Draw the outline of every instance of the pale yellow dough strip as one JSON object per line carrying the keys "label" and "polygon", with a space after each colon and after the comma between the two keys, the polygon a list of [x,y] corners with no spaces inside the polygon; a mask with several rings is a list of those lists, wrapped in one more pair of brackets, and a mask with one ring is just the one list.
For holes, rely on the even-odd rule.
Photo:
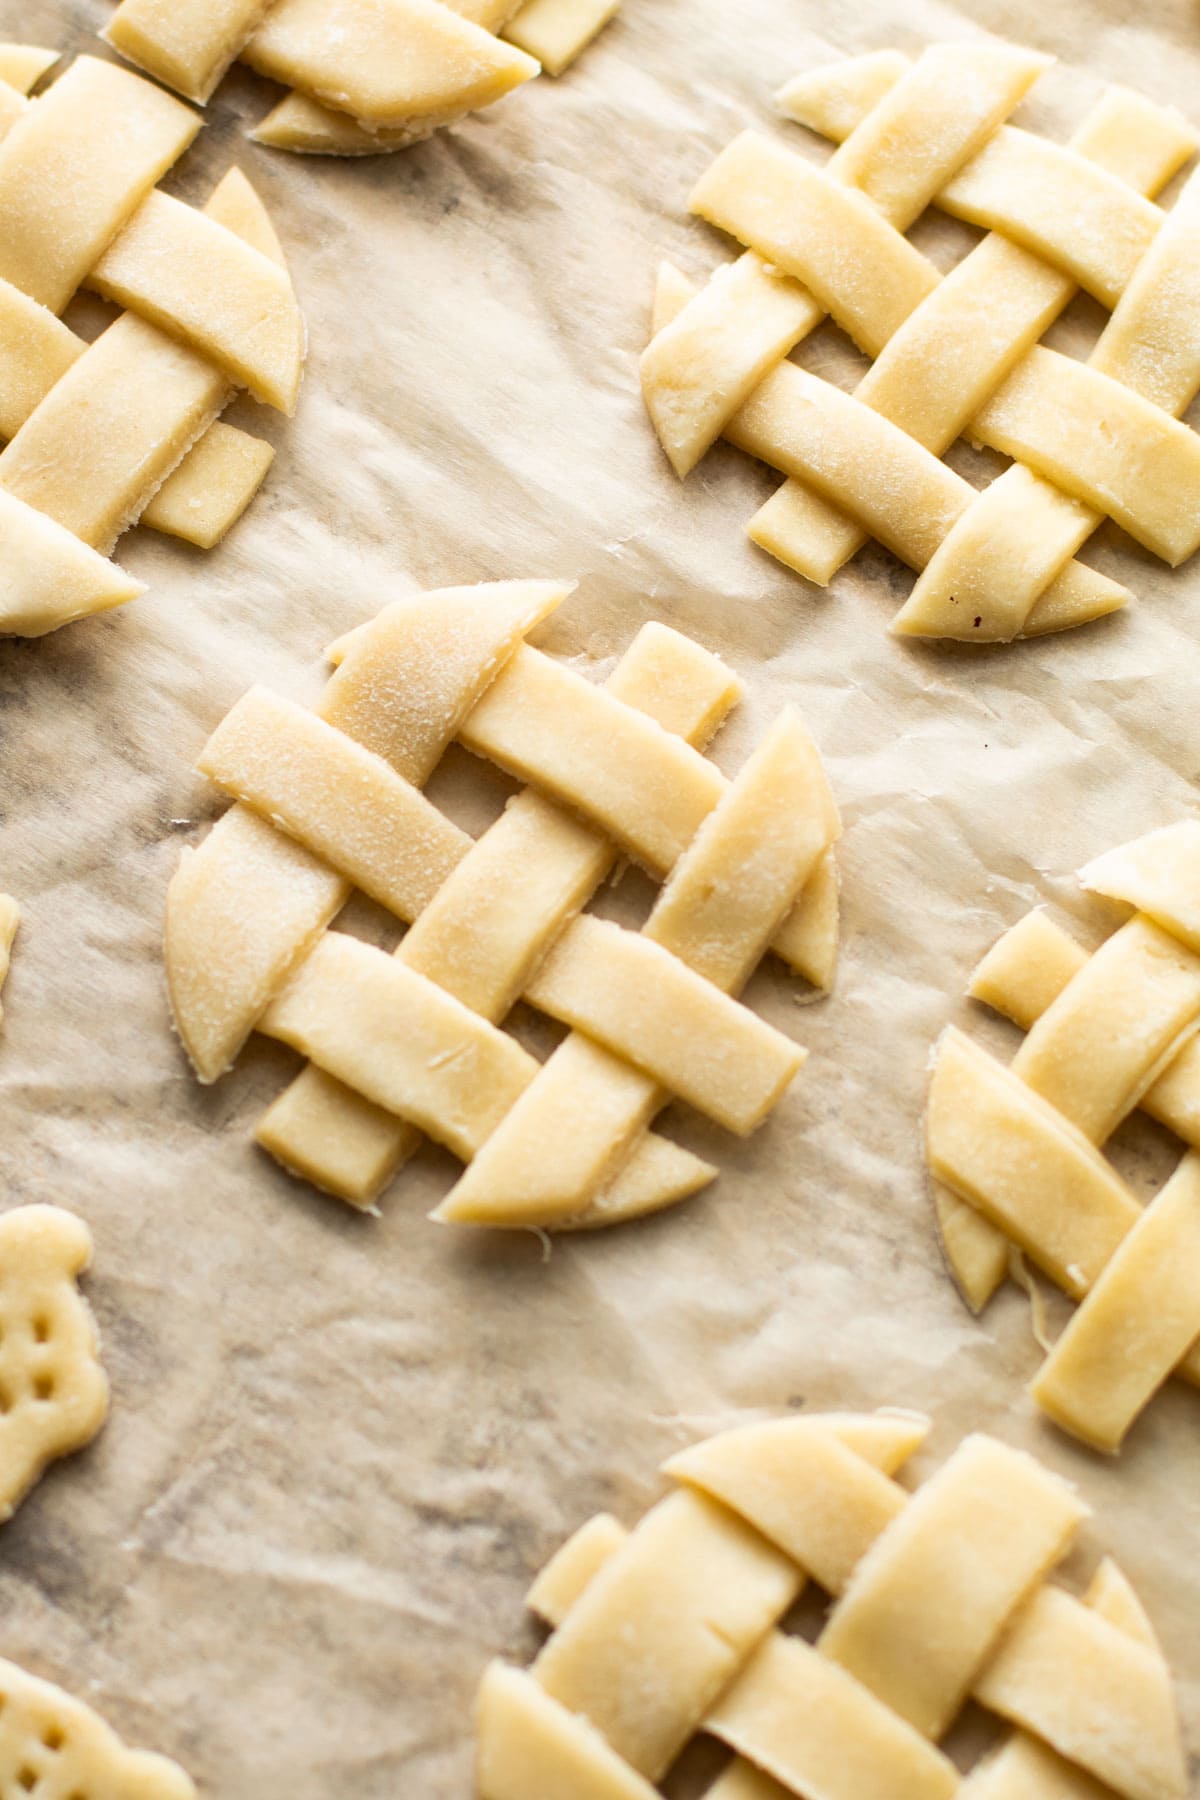
{"label": "pale yellow dough strip", "polygon": [[207,361],[132,313],[123,313],[66,372],[0,455],[0,487],[58,522],[85,543],[106,554],[226,403],[230,391],[227,379]]}
{"label": "pale yellow dough strip", "polygon": [[286,271],[211,217],[156,190],[146,200],[88,273],[87,284],[106,298],[130,309],[182,340],[222,370],[231,383],[248,387],[257,398],[289,415],[294,412],[300,386],[305,346],[304,324]]}
{"label": "pale yellow dough strip", "polygon": [[[821,1653],[845,1667],[906,1721],[928,1737],[939,1737],[950,1726],[1016,1607],[1065,1552],[1087,1509],[1066,1484],[1028,1457],[982,1436],[968,1437],[942,1469],[913,1496],[858,1566],[817,1642]],[[987,1557],[979,1556],[979,1543],[987,1544]]]}
{"label": "pale yellow dough strip", "polygon": [[94,58],[81,56],[46,93],[31,104],[0,146],[0,214],[6,221],[0,248],[0,276],[57,313],[65,306],[109,243],[162,176],[190,144],[202,122],[192,110],[139,77]]}
{"label": "pale yellow dough strip", "polygon": [[1091,861],[1080,873],[1081,886],[1108,898],[1129,904],[1152,918],[1200,955],[1200,823],[1189,820],[1151,832],[1131,843],[1112,850]]}
{"label": "pale yellow dough strip", "polygon": [[426,115],[487,106],[539,71],[535,60],[435,0],[278,0],[241,54],[258,72],[295,88],[371,127],[405,127]]}
{"label": "pale yellow dough strip", "polygon": [[795,1794],[811,1795],[816,1800],[875,1800],[885,1792],[890,1800],[951,1800],[959,1785],[957,1770],[929,1741],[854,1678],[798,1637],[772,1632],[704,1721],[704,1729],[783,1782]]}
{"label": "pale yellow dough strip", "polygon": [[900,50],[885,49],[801,70],[778,90],[774,97],[778,112],[828,139],[841,143],[874,111],[885,96],[914,66]]}
{"label": "pale yellow dough strip", "polygon": [[612,922],[588,915],[575,920],[560,937],[526,989],[526,999],[550,1015],[588,1036],[730,1130],[746,1136],[762,1122],[799,1070],[808,1054],[644,934],[624,930]]}
{"label": "pale yellow dough strip", "polygon": [[[1080,1132],[1020,1080],[955,1029],[944,1032],[936,1055],[926,1121],[926,1155],[931,1174],[1012,1239],[1075,1300],[1083,1300],[1144,1213],[1115,1171]],[[1200,1354],[1191,1349],[1180,1363],[1179,1374],[1200,1384]]]}
{"label": "pale yellow dough strip", "polygon": [[347,114],[325,106],[307,94],[296,91],[287,94],[256,126],[250,134],[257,143],[299,154],[355,156],[377,155],[405,148],[429,138],[434,132],[464,116],[463,107],[449,107],[442,113],[427,114],[405,126],[370,129]]}
{"label": "pale yellow dough strip", "polygon": [[197,760],[196,767],[229,793],[284,830],[364,892],[407,922],[418,916],[473,842],[385,761],[307,710],[258,686],[250,690],[222,721]]}
{"label": "pale yellow dough strip", "polygon": [[[346,882],[316,858],[244,808],[233,807],[195,851],[185,852],[167,895],[166,966],[176,1027],[201,1080],[214,1080],[229,1066],[265,1008],[349,895]],[[571,591],[571,583],[514,582],[447,590],[396,603],[382,612],[355,641],[317,708],[322,718],[386,759],[414,786],[424,782],[480,694],[527,632]]]}
{"label": "pale yellow dough strip", "polygon": [[[839,828],[817,752],[796,714],[787,711],[748,762],[674,868],[645,927],[647,936],[694,965],[714,985],[732,991],[771,940]],[[659,1085],[576,1032],[560,1046],[434,1215],[444,1221],[505,1226],[554,1223],[583,1211],[628,1154],[666,1097]],[[556,1143],[555,1159],[545,1157],[545,1143]]]}
{"label": "pale yellow dough strip", "polygon": [[1029,1030],[1013,1061],[1011,1071],[1096,1144],[1103,1144],[1177,1053],[1185,1036],[1193,1035],[1200,1012],[1200,959],[1150,920],[1137,915],[1105,941]]}
{"label": "pale yellow dough strip", "polygon": [[[613,842],[531,789],[516,798],[449,876],[395,953],[494,1023],[504,1017],[567,920],[583,906],[617,861]],[[415,1145],[414,1133],[317,1069],[305,1071],[267,1112],[258,1129],[258,1140],[280,1161],[354,1204],[369,1204]],[[698,746],[707,742],[739,695],[736,681],[721,661],[666,627],[649,625],[638,636],[606,685],[610,698],[647,714],[665,729]],[[625,1171],[631,1183],[612,1203],[635,1212],[679,1198],[711,1178],[712,1170],[661,1140],[648,1139],[641,1157]],[[524,664],[539,672],[546,660],[530,651]]]}
{"label": "pale yellow dough strip", "polygon": [[1131,1800],[1183,1800],[1188,1787],[1169,1677],[1161,1656],[1058,1588],[1046,1585],[1028,1602],[975,1688],[981,1703],[1027,1730]]}
{"label": "pale yellow dough strip", "polygon": [[[967,992],[1028,1032],[1088,962],[1088,952],[1037,908],[1004,933],[976,970]],[[1140,1096],[1139,1106],[1194,1147],[1200,1147],[1200,1040],[1190,1036],[1165,1069]]]}
{"label": "pale yellow dough strip", "polygon": [[1029,1387],[1034,1400],[1066,1429],[1101,1450],[1115,1454],[1138,1414],[1200,1338],[1200,1156],[1190,1152],[1120,1245]]}
{"label": "pale yellow dough strip", "polygon": [[187,98],[203,105],[268,12],[273,0],[123,0],[100,35],[123,56]]}
{"label": "pale yellow dough strip", "polygon": [[[16,901],[8,894],[0,894],[0,995],[9,974],[12,948],[20,922],[20,909]],[[0,1020],[3,1020],[3,1008],[0,1004]]]}
{"label": "pale yellow dough strip", "polygon": [[8,282],[0,278],[0,438],[12,438],[58,380],[86,350],[86,344],[51,312]]}
{"label": "pale yellow dough strip", "polygon": [[539,1065],[514,1038],[496,1028],[395,957],[339,932],[325,932],[294,976],[256,1023],[260,1033],[281,1039],[383,1108],[409,1121],[465,1159],[474,1154],[532,1080]]}
{"label": "pale yellow dough strip", "polygon": [[272,445],[218,419],[212,424],[164,482],[140,514],[139,523],[164,534],[174,536],[206,550],[215,547],[242,516],[267,475],[275,455]]}
{"label": "pale yellow dough strip", "polygon": [[[938,455],[944,453],[988,395],[1038,339],[1075,293],[1074,279],[994,232],[956,267],[898,331],[856,391],[859,398],[885,413]],[[1003,538],[979,568],[974,566],[984,522],[967,516],[895,622],[899,631],[983,640],[1057,629],[1097,616],[1121,601],[1114,584],[1099,586],[1088,570],[1073,570],[1034,606],[1063,558],[1054,546],[1066,528],[1060,525],[1043,543],[1029,530]],[[1086,253],[1088,219],[1089,184],[1098,179],[1105,194],[1109,170],[1144,192],[1156,193],[1195,146],[1194,136],[1181,120],[1119,89],[1107,95],[1081,128],[1071,153],[1043,145],[1056,158],[1057,230],[1065,241],[1056,261],[1073,265]],[[804,505],[800,485],[792,480],[758,512],[749,529],[755,541],[823,585],[861,544],[864,535],[834,510]],[[1029,584],[1023,603],[1008,558],[1019,543]],[[1029,494],[1008,496],[1007,480],[992,506],[1017,511]],[[1019,160],[1026,134],[1006,129],[1003,138]],[[999,603],[1007,588],[1012,596],[1007,609]],[[974,604],[962,600],[968,588],[976,592]],[[1079,176],[1084,158],[1093,175]]]}
{"label": "pale yellow dough strip", "polygon": [[545,72],[552,76],[561,75],[615,16],[622,0],[526,0],[502,31],[504,37],[537,60]]}

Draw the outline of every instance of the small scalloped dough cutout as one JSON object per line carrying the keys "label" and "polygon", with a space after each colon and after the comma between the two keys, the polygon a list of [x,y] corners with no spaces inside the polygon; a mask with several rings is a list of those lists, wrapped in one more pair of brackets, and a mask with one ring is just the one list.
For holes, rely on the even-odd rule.
{"label": "small scalloped dough cutout", "polygon": [[[2,992],[9,973],[12,949],[20,921],[20,910],[17,902],[8,894],[0,894],[0,1002],[2,1001]],[[0,1021],[3,1021],[3,1005],[0,1003]]]}
{"label": "small scalloped dough cutout", "polygon": [[11,1794],[26,1793],[70,1800],[196,1800],[196,1789],[190,1777],[175,1762],[155,1753],[127,1748],[112,1729],[92,1708],[53,1684],[35,1676],[15,1664],[0,1659],[0,1765],[16,1779]]}
{"label": "small scalloped dough cutout", "polygon": [[537,59],[545,73],[555,76],[561,75],[617,14],[622,0],[528,0],[503,29],[503,37]]}
{"label": "small scalloped dough cutout", "polygon": [[[972,1435],[914,1492],[894,1479],[929,1429],[918,1415],[804,1415],[731,1430],[671,1457],[664,1470],[679,1485],[630,1531],[601,1514],[570,1538],[531,1587],[527,1601],[552,1632],[528,1671],[493,1663],[484,1675],[478,1710],[477,1794],[486,1800],[647,1800],[694,1732],[714,1734],[736,1753],[705,1794],[711,1800],[948,1800],[957,1793],[995,1800],[1182,1800],[1187,1782],[1170,1675],[1148,1618],[1121,1572],[1106,1560],[1080,1599],[1054,1579],[1088,1510],[1070,1486],[1031,1457],[983,1435]],[[935,1744],[971,1694],[1014,1727],[964,1781]],[[814,1644],[779,1625],[808,1581],[824,1589],[833,1602]]]}
{"label": "small scalloped dough cutout", "polygon": [[92,1238],[83,1222],[63,1209],[34,1204],[0,1215],[0,1519],[8,1518],[51,1461],[83,1447],[95,1437],[107,1414],[108,1386],[98,1358],[98,1341],[94,1318],[76,1286],[76,1278],[91,1264]]}

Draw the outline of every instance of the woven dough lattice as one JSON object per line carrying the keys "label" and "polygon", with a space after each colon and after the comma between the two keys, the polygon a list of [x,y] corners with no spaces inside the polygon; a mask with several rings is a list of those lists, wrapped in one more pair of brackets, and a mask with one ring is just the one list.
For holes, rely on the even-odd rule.
{"label": "woven dough lattice", "polygon": [[[106,559],[120,534],[137,520],[206,548],[217,542],[254,496],[272,457],[270,446],[218,420],[237,387],[289,415],[297,402],[304,348],[303,323],[273,228],[250,183],[231,168],[201,212],[163,193],[156,185],[192,141],[201,123],[196,113],[142,78],[93,58],[80,57],[38,98],[23,97],[46,69],[46,57],[0,46],[0,440],[0,521],[6,550],[0,580],[0,631],[34,635],[133,598],[143,586]],[[82,286],[126,309],[90,344],[58,317]]]}
{"label": "woven dough lattice", "polygon": [[256,129],[255,138],[276,148],[312,154],[359,155],[405,148],[475,109],[490,105],[542,70],[559,75],[617,12],[619,0],[443,0],[122,0],[103,35],[117,51],[193,101],[206,102],[236,58],[292,90]]}
{"label": "woven dough lattice", "polygon": [[[1065,147],[1004,123],[1047,63],[1038,53],[996,44],[931,47],[914,64],[889,52],[799,77],[779,97],[788,116],[842,143],[825,167],[751,130],[725,149],[692,193],[692,210],[748,247],[699,289],[668,264],[660,272],[652,340],[641,361],[649,415],[678,474],[685,476],[720,435],[789,477],[749,525],[752,539],[814,582],[825,585],[867,539],[876,538],[919,575],[892,628],[908,635],[1003,641],[1086,623],[1125,604],[1127,590],[1073,557],[1106,515],[1173,566],[1200,544],[1200,440],[1178,418],[1200,386],[1200,179],[1191,181],[1169,213],[1152,200],[1196,149],[1196,133],[1179,117],[1119,88],[1105,94]],[[799,366],[789,354],[829,316],[874,363],[852,394]],[[988,234],[945,276],[903,236],[930,205]],[[1086,364],[1038,343],[1081,288],[1112,313]],[[939,460],[961,435],[1015,460],[981,493]]]}
{"label": "woven dough lattice", "polygon": [[[478,1794],[488,1800],[650,1800],[659,1782],[698,1731],[720,1740],[736,1754],[706,1794],[714,1800],[1010,1800],[1174,1800],[1187,1786],[1169,1673],[1149,1623],[1122,1574],[1106,1561],[1082,1601],[1050,1578],[1087,1511],[1069,1486],[1029,1457],[985,1436],[972,1436],[911,1496],[893,1477],[922,1441],[927,1425],[911,1417],[825,1415],[750,1426],[701,1443],[665,1464],[678,1486],[628,1534],[607,1515],[591,1521],[551,1562],[529,1594],[531,1608],[555,1629],[528,1673],[495,1663],[484,1678],[478,1707]],[[969,1699],[1014,1727],[965,1780],[939,1747]],[[810,1582],[833,1601],[815,1644],[778,1627]]]}
{"label": "woven dough lattice", "polygon": [[[837,887],[831,849],[840,827],[816,751],[796,713],[786,710],[732,784],[700,752],[737,699],[737,683],[718,659],[665,626],[645,626],[603,688],[524,643],[525,635],[561,603],[571,583],[511,582],[436,592],[394,604],[330,651],[339,666],[314,714],[256,688],[236,706],[208,743],[198,766],[238,801],[195,852],[186,852],[168,895],[166,963],[177,1029],[202,1080],[221,1075],[254,1029],[293,1045],[313,1062],[269,1111],[258,1138],[284,1165],[349,1201],[368,1205],[425,1132],[470,1165],[437,1216],[459,1222],[519,1226],[601,1225],[668,1205],[706,1185],[715,1171],[646,1127],[673,1094],[735,1132],[752,1131],[791,1081],[805,1053],[733,999],[768,947],[820,987],[830,983],[836,947]],[[419,790],[454,739],[530,785],[477,841],[452,824]],[[641,933],[579,912],[623,855],[666,882]],[[354,886],[412,925],[393,956],[327,927]],[[544,1065],[498,1026],[519,996],[571,1030]]]}
{"label": "woven dough lattice", "polygon": [[[1190,822],[1157,831],[1088,865],[1080,877],[1086,888],[1137,910],[1093,955],[1039,910],[1008,931],[976,970],[969,992],[1028,1032],[1009,1069],[954,1028],[945,1032],[935,1058],[927,1122],[927,1154],[932,1175],[950,1191],[938,1195],[939,1218],[949,1260],[969,1302],[980,1311],[1006,1278],[1014,1245],[1080,1305],[1032,1384],[1031,1394],[1063,1427],[1100,1448],[1114,1452],[1143,1407],[1173,1372],[1200,1383],[1200,912],[1200,827]],[[1171,1178],[1145,1210],[1099,1148],[1138,1106],[1191,1146]]]}

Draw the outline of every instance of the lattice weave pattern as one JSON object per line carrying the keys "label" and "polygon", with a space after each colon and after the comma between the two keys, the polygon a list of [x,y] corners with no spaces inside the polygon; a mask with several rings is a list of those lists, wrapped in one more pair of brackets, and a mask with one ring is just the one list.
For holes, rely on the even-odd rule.
{"label": "lattice weave pattern", "polygon": [[[709,1166],[646,1128],[673,1094],[737,1133],[754,1129],[793,1078],[804,1054],[733,999],[768,947],[820,986],[833,978],[838,897],[831,847],[841,827],[814,746],[795,712],[786,711],[732,784],[700,752],[736,700],[737,684],[720,661],[664,626],[646,626],[603,688],[523,643],[526,634],[561,603],[571,584],[519,581],[437,592],[395,604],[330,651],[339,667],[314,715],[259,688],[242,699],[211,739],[198,765],[239,802],[183,861],[169,891],[166,948],[172,1006],[181,1038],[203,1080],[221,1075],[254,1028],[293,1045],[313,1061],[261,1123],[259,1140],[288,1167],[351,1202],[368,1205],[426,1132],[470,1165],[437,1216],[461,1222],[502,1225],[599,1225],[674,1203],[714,1177]],[[419,791],[453,739],[531,784],[477,842],[451,823]],[[623,855],[666,882],[640,934],[579,912]],[[412,926],[393,957],[327,927],[355,886]],[[498,1025],[520,997],[572,1029],[543,1066]]]}
{"label": "lattice weave pattern", "polygon": [[[1126,603],[1125,589],[1072,558],[1106,515],[1171,565],[1191,556],[1200,542],[1200,441],[1178,418],[1200,387],[1200,183],[1193,179],[1169,214],[1151,201],[1196,150],[1196,133],[1179,117],[1119,88],[1108,92],[1064,147],[1003,123],[1047,63],[1040,55],[1004,45],[931,47],[915,64],[887,53],[799,77],[778,98],[788,116],[842,143],[825,167],[752,131],[734,141],[695,188],[691,209],[747,246],[700,290],[668,264],[660,272],[653,337],[641,360],[644,399],[676,472],[685,476],[720,434],[790,478],[751,522],[753,540],[822,586],[872,536],[919,573],[893,628],[902,633],[978,642],[1028,636],[1087,622]],[[875,361],[852,395],[796,365],[789,353],[829,316]],[[931,206],[988,232],[946,277],[902,235]],[[1112,313],[1086,364],[1038,344],[1081,287]],[[939,460],[960,435],[1014,458],[1013,466],[981,493]]]}
{"label": "lattice weave pattern", "polygon": [[[945,1032],[936,1055],[927,1120],[927,1154],[932,1175],[951,1192],[938,1197],[943,1238],[952,1267],[976,1311],[987,1303],[1008,1273],[1010,1244],[1017,1247],[1080,1305],[1030,1388],[1035,1398],[1063,1427],[1102,1449],[1114,1451],[1146,1403],[1173,1372],[1200,1383],[1200,941],[1200,826],[1188,823],[1159,831],[1099,858],[1081,873],[1084,887],[1137,909],[1092,956],[1040,910],[1028,915],[1001,939],[977,970],[969,992],[1028,1031],[1009,1069],[954,1029]],[[1100,1148],[1138,1105],[1191,1146],[1172,1177],[1144,1210]]]}
{"label": "lattice weave pattern", "polygon": [[[201,122],[195,112],[138,76],[84,56],[32,102],[4,79],[9,74],[31,86],[41,72],[34,57],[0,49],[0,440],[0,514],[6,546],[0,589],[0,631],[35,634],[134,597],[143,587],[106,559],[120,534],[139,519],[204,547],[216,543],[252,498],[271,460],[271,447],[217,420],[237,387],[289,415],[297,402],[305,344],[303,323],[274,231],[256,194],[238,170],[232,168],[201,212],[166,195],[155,186],[193,140]],[[89,345],[58,317],[81,286],[127,309]]]}
{"label": "lattice weave pattern", "polygon": [[[1162,1800],[1185,1794],[1186,1778],[1169,1674],[1149,1623],[1122,1575],[1105,1562],[1083,1601],[1048,1579],[1087,1512],[1071,1488],[1032,1459],[984,1436],[971,1436],[913,1496],[892,1478],[924,1438],[926,1423],[909,1417],[831,1415],[789,1419],[733,1431],[698,1445],[665,1464],[679,1486],[629,1533],[603,1515],[572,1538],[534,1585],[528,1603],[554,1629],[528,1674],[498,1663],[486,1673],[478,1706],[480,1800],[587,1795],[588,1800],[653,1800],[659,1782],[697,1731],[719,1738],[735,1756],[708,1791],[710,1800],[949,1800],[1063,1800],[1066,1795]],[[937,1746],[970,1698],[1014,1728],[966,1780]],[[834,1599],[815,1645],[778,1627],[809,1582]]]}
{"label": "lattice weave pattern", "polygon": [[314,154],[359,155],[405,148],[475,109],[489,105],[541,71],[559,75],[617,12],[620,0],[252,0],[122,0],[103,35],[116,50],[192,101],[206,102],[235,58],[292,90],[256,129],[255,137],[272,147]]}

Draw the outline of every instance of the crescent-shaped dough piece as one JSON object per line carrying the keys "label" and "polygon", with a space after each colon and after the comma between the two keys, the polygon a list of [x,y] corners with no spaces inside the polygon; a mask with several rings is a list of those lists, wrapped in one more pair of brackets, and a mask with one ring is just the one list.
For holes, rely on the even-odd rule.
{"label": "crescent-shaped dough piece", "polygon": [[184,1770],[164,1756],[127,1748],[99,1715],[80,1700],[10,1662],[0,1660],[0,1753],[5,1767],[32,1772],[35,1787],[45,1781],[63,1794],[88,1796],[98,1800],[196,1800],[196,1789]]}
{"label": "crescent-shaped dough piece", "polygon": [[46,73],[61,60],[62,51],[26,44],[0,43],[0,80],[24,95],[28,95]]}
{"label": "crescent-shaped dough piece", "polygon": [[[911,1498],[864,1558],[833,1610],[818,1642],[822,1653],[843,1666],[902,1717],[927,1736],[940,1737],[953,1720],[1016,1607],[1065,1552],[1088,1510],[1067,1484],[1030,1458],[979,1434],[966,1438],[948,1462]],[[987,1544],[986,1557],[979,1556],[979,1542]]]}
{"label": "crescent-shaped dough piece", "polygon": [[0,634],[39,636],[71,621],[124,604],[143,592],[146,585],[97,553],[58,523],[0,488],[0,538],[5,548],[0,570]]}
{"label": "crescent-shaped dough piece", "polygon": [[579,1800],[659,1800],[658,1790],[610,1748],[603,1736],[586,1718],[558,1704],[528,1673],[494,1661],[485,1673],[478,1696],[476,1715],[478,1746],[475,1775],[478,1800]]}
{"label": "crescent-shaped dough piece", "polygon": [[345,113],[324,105],[307,94],[295,91],[286,95],[250,132],[255,142],[294,153],[320,155],[363,156],[392,152],[425,140],[436,131],[464,116],[464,109],[452,106],[440,113],[426,114],[407,125],[371,128]]}
{"label": "crescent-shaped dough piece", "polygon": [[278,0],[243,52],[244,59],[261,74],[296,88],[372,127],[405,127],[424,116],[445,113],[449,107],[471,110],[488,105],[540,71],[534,59],[434,0]]}
{"label": "crescent-shaped dough piece", "polygon": [[774,98],[778,110],[785,116],[836,143],[849,136],[913,65],[899,50],[885,49],[802,71],[778,90]]}

